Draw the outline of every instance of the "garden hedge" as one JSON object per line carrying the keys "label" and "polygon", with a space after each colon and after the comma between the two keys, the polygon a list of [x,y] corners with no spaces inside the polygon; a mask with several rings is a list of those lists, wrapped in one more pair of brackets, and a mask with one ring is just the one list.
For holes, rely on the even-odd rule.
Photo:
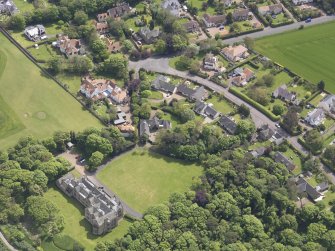
{"label": "garden hedge", "polygon": [[253,100],[246,95],[240,92],[240,91],[233,87],[232,86],[229,90],[229,92],[230,92],[243,100],[261,112],[268,117],[273,121],[277,121],[280,120],[280,116],[275,115],[270,111],[268,110],[262,105]]}

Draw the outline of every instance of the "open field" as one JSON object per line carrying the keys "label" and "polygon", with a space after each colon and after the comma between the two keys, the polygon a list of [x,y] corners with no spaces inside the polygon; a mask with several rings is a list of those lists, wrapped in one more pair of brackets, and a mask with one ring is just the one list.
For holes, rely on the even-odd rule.
{"label": "open field", "polygon": [[[111,241],[117,238],[121,238],[126,232],[131,223],[127,220],[123,220],[120,222],[118,227],[113,230],[109,233],[103,236],[96,236],[91,234],[91,227],[89,223],[84,216],[84,207],[78,202],[73,199],[69,198],[60,191],[55,187],[50,187],[44,196],[55,204],[56,204],[65,219],[65,227],[61,234],[69,236],[73,239],[78,242],[85,247],[87,251],[93,251],[97,243],[103,241]],[[52,242],[45,242],[41,245],[43,246],[45,251],[51,251],[50,246],[54,248],[54,250],[58,250]]]}
{"label": "open field", "polygon": [[273,36],[263,38],[256,41],[255,49],[266,56],[281,64],[310,81],[315,83],[321,80],[326,81],[326,89],[335,94],[335,75],[333,72],[333,66],[335,63],[335,52],[334,48],[335,44],[335,22],[331,22],[325,24],[309,27],[302,30],[293,31]]}
{"label": "open field", "polygon": [[32,135],[41,138],[49,136],[56,130],[74,130],[78,131],[91,126],[101,126],[98,120],[87,111],[84,111],[82,106],[53,81],[49,79],[13,45],[1,34],[0,37],[0,85],[1,89],[0,104],[0,149],[4,149],[13,145],[21,136]]}
{"label": "open field", "polygon": [[167,201],[171,193],[176,192],[185,192],[190,186],[193,179],[201,175],[203,169],[198,166],[166,157],[158,154],[150,153],[144,150],[136,150],[120,157],[114,160],[104,169],[98,174],[98,178],[101,182],[109,187],[129,205],[140,212],[144,212],[149,207]]}

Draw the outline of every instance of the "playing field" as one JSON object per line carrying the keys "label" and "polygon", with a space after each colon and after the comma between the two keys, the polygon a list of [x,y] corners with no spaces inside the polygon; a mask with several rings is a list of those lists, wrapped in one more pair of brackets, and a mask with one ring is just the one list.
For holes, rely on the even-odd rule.
{"label": "playing field", "polygon": [[43,75],[43,73],[0,33],[0,149],[4,149],[11,146],[16,143],[19,138],[26,135],[33,135],[39,138],[50,137],[55,130],[73,130],[78,131],[91,126],[101,126],[98,120],[88,112],[83,110],[83,107],[71,96],[67,93],[52,80]]}
{"label": "playing field", "polygon": [[300,30],[293,31],[273,36],[267,37],[257,40],[255,49],[261,53],[282,65],[283,65],[299,75],[314,83],[324,80],[326,83],[326,89],[335,94],[335,75],[334,71],[335,59],[335,22],[328,23],[314,26]]}
{"label": "playing field", "polygon": [[138,211],[143,212],[150,206],[167,201],[171,193],[176,192],[182,192],[187,191],[194,179],[201,175],[202,171],[201,167],[166,157],[161,155],[149,153],[145,151],[142,153],[132,152],[121,156],[113,161],[104,169],[98,174],[98,178],[101,182],[109,187],[124,201],[130,206]]}

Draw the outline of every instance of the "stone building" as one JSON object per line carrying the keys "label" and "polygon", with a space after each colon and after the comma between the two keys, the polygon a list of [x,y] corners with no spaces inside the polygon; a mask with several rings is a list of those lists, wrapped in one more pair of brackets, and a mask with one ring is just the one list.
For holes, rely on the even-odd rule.
{"label": "stone building", "polygon": [[64,193],[70,197],[74,198],[82,204],[85,208],[85,217],[88,222],[92,225],[92,233],[95,235],[102,235],[110,231],[117,226],[119,221],[123,216],[123,208],[120,201],[116,197],[112,197],[106,193],[102,187],[98,187],[93,184],[86,176],[77,179],[71,174],[69,174],[64,176],[57,180],[56,184]]}

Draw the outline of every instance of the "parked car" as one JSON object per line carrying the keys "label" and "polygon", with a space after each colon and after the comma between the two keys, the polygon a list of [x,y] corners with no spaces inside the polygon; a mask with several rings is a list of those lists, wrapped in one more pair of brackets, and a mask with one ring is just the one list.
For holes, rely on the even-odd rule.
{"label": "parked car", "polygon": [[305,23],[310,23],[312,20],[312,18],[307,18],[305,21]]}

